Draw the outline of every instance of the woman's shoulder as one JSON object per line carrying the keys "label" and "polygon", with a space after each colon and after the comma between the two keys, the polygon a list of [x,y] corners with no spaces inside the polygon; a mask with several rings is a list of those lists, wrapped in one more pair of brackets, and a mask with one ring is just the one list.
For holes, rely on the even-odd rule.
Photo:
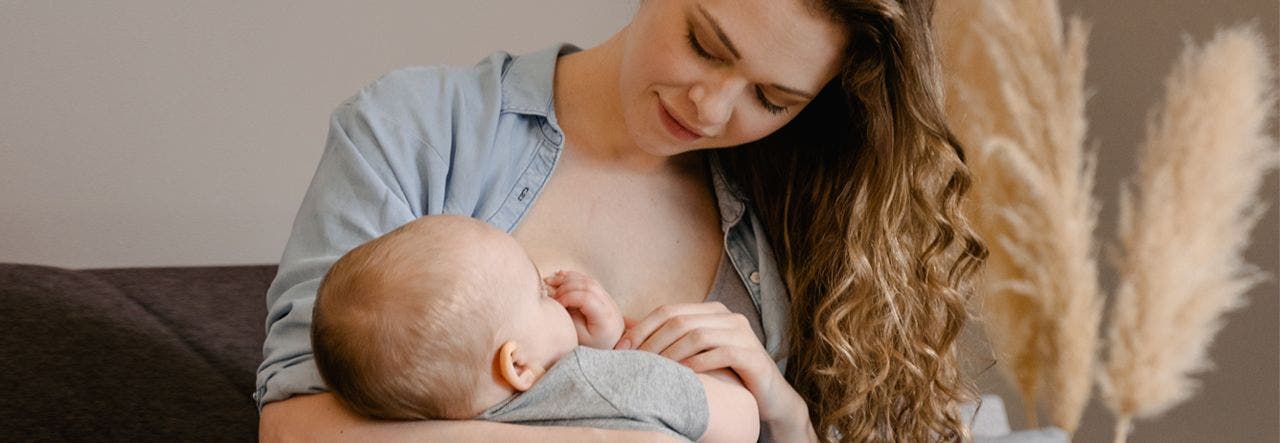
{"label": "woman's shoulder", "polygon": [[502,71],[512,56],[499,50],[472,66],[439,64],[402,67],[385,73],[366,85],[339,105],[338,111],[358,112],[365,120],[388,121],[426,141],[448,144],[459,126],[489,126],[480,122],[497,118],[501,107]]}

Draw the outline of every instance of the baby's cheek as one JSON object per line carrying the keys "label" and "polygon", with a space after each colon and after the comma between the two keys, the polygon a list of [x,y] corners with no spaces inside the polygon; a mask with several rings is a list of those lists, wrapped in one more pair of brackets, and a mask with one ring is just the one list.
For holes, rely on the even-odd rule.
{"label": "baby's cheek", "polygon": [[554,323],[559,340],[564,343],[568,343],[572,346],[577,346],[578,342],[577,331],[572,318],[565,307],[561,306],[557,311],[558,321]]}

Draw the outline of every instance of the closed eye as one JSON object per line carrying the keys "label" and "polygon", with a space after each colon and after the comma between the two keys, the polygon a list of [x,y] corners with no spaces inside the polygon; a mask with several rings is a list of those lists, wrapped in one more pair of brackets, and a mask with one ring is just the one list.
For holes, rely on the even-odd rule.
{"label": "closed eye", "polygon": [[[697,56],[709,61],[716,63],[725,63],[723,61],[708,52],[698,41],[693,29],[693,24],[689,22],[686,34],[686,38],[691,48]],[[762,107],[772,114],[779,114],[787,111],[790,107],[776,105],[768,100],[765,96],[762,88],[756,85],[755,92],[758,100]]]}

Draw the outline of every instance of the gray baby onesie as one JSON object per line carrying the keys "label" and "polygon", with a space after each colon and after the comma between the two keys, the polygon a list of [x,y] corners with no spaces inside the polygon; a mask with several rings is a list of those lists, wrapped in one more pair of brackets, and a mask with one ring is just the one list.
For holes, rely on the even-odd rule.
{"label": "gray baby onesie", "polygon": [[632,350],[626,351],[601,350],[579,346],[559,360],[529,391],[515,395],[488,409],[476,418],[492,421],[533,425],[559,425],[662,432],[692,441],[699,439],[708,427],[709,411],[705,392],[699,379],[689,368],[653,353]]}

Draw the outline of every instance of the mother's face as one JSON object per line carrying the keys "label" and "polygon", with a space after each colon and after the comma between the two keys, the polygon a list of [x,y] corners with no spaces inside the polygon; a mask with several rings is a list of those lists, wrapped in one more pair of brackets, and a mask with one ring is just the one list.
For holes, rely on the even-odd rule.
{"label": "mother's face", "polygon": [[[671,155],[697,149],[735,146],[760,139],[788,123],[838,71],[846,38],[843,30],[833,22],[806,9],[802,0],[645,0],[628,27],[621,62],[620,87],[626,128],[642,150],[659,155]],[[671,126],[676,122],[693,133]]]}

